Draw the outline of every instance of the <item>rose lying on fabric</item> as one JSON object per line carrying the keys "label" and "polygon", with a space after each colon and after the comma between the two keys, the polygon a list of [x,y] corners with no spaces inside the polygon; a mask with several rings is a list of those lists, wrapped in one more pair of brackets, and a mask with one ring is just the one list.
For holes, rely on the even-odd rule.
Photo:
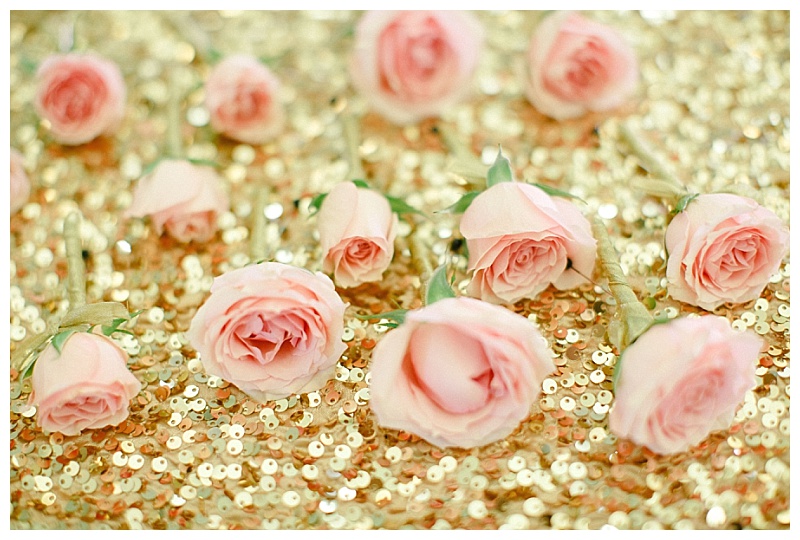
{"label": "rose lying on fabric", "polygon": [[728,428],[738,407],[743,402],[746,392],[756,385],[755,372],[762,340],[750,332],[738,332],[732,329],[726,318],[714,316],[705,316],[697,318],[682,318],[651,327],[623,352],[617,368],[621,370],[616,386],[614,404],[609,416],[609,427],[614,434],[631,440],[661,454],[682,452],[706,438],[711,431]]}
{"label": "rose lying on fabric", "polygon": [[30,181],[25,171],[23,156],[16,150],[11,147],[10,154],[10,211],[12,215],[22,208],[28,200],[30,196],[31,188]]}
{"label": "rose lying on fabric", "polygon": [[70,53],[50,56],[40,66],[37,73],[37,87],[34,102],[37,113],[50,124],[50,131],[55,140],[63,144],[76,145],[90,141],[102,134],[111,134],[119,127],[125,111],[126,88],[122,75],[116,64],[93,54]]}
{"label": "rose lying on fabric", "polygon": [[423,308],[409,312],[403,324],[386,334],[374,349],[371,361],[371,406],[381,426],[411,432],[440,447],[473,447],[485,445],[506,437],[529,415],[530,408],[539,396],[543,379],[555,369],[550,351],[544,339],[530,321],[504,308],[466,297],[442,299]]}
{"label": "rose lying on fabric", "polygon": [[437,116],[448,107],[462,100],[470,90],[470,83],[477,64],[483,41],[483,29],[475,17],[468,13],[457,11],[369,11],[360,19],[355,32],[355,44],[350,66],[352,84],[378,113],[397,124],[412,123],[427,117]]}
{"label": "rose lying on fabric", "polygon": [[561,290],[570,289],[586,281],[584,277],[592,274],[596,257],[596,242],[591,233],[591,226],[575,205],[559,197],[551,197],[539,188],[522,182],[501,182],[487,189],[474,199],[461,217],[460,230],[466,240],[469,253],[468,270],[475,271],[467,290],[470,295],[495,303],[513,303],[523,298],[532,298],[551,284]]}
{"label": "rose lying on fabric", "polygon": [[192,346],[196,349],[207,372],[228,381],[259,401],[279,399],[295,393],[309,392],[320,388],[334,375],[336,363],[346,347],[342,340],[345,305],[336,293],[332,282],[326,275],[279,263],[269,262],[245,266],[215,278],[210,295],[194,316],[188,334]]}
{"label": "rose lying on fabric", "polygon": [[149,217],[159,236],[166,229],[170,236],[181,242],[206,242],[214,236],[218,216],[229,209],[229,199],[222,186],[222,181],[218,174],[210,167],[196,165],[184,160],[165,159],[157,164],[153,171],[139,180],[135,189],[132,203],[125,213],[126,217]]}
{"label": "rose lying on fabric", "polygon": [[333,273],[335,282],[342,287],[354,287],[363,283],[377,281],[381,279],[383,273],[391,262],[394,252],[394,242],[398,220],[385,197],[373,190],[358,187],[351,182],[343,182],[336,185],[325,198],[317,215],[321,249],[324,255],[323,264],[323,271]]}
{"label": "rose lying on fabric", "polygon": [[772,276],[778,269],[789,245],[789,230],[777,216],[751,199],[736,195],[719,193],[700,195],[689,203],[685,210],[677,214],[667,228],[665,240],[668,257],[667,267],[668,293],[677,300],[711,310],[726,302],[742,303],[758,298]]}
{"label": "rose lying on fabric", "polygon": [[251,144],[263,144],[280,133],[284,123],[284,113],[278,97],[280,83],[276,76],[265,66],[255,58],[247,55],[235,55],[226,58],[216,65],[207,78],[205,85],[205,104],[210,114],[211,127],[233,139]]}
{"label": "rose lying on fabric", "polygon": [[638,64],[633,50],[614,29],[571,12],[558,12],[544,19],[536,29],[532,37],[528,53],[528,68],[527,95],[529,100],[540,112],[557,120],[562,120],[580,116],[590,111],[603,111],[615,108],[625,102],[634,91],[638,81]]}
{"label": "rose lying on fabric", "polygon": [[52,344],[47,346],[35,363],[32,374],[32,390],[30,403],[37,407],[37,421],[43,430],[75,436],[83,430],[117,425],[128,417],[130,400],[138,394],[141,384],[127,368],[128,355],[112,341],[106,337],[85,332],[75,332],[64,342],[60,355]]}

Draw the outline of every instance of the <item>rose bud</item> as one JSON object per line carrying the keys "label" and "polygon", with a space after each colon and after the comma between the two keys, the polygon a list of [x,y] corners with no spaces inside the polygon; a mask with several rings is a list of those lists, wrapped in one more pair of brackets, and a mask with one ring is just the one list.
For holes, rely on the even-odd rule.
{"label": "rose bud", "polygon": [[284,114],[279,98],[280,83],[275,75],[256,58],[246,55],[235,55],[226,58],[216,65],[210,73],[205,84],[205,104],[210,114],[210,121],[213,129],[233,139],[254,145],[265,143],[280,133],[284,123]]}
{"label": "rose bud", "polygon": [[609,426],[614,435],[627,438],[660,454],[683,452],[706,438],[710,432],[728,428],[747,391],[756,385],[755,372],[762,340],[750,332],[736,332],[725,318],[710,315],[697,318],[682,318],[652,326],[624,350],[615,369],[620,371],[615,389],[615,400],[609,415]]}
{"label": "rose bud", "polygon": [[583,283],[592,274],[596,257],[596,242],[592,236],[590,224],[574,204],[559,197],[552,197],[539,188],[522,182],[500,182],[483,191],[473,200],[461,218],[460,231],[466,240],[469,254],[468,271],[475,272],[467,289],[469,295],[494,303],[513,303],[524,298],[533,298],[552,283],[557,289],[566,290]]}
{"label": "rose bud", "polygon": [[588,112],[606,111],[615,108],[625,102],[635,90],[639,76],[637,60],[633,50],[615,30],[605,25],[587,19],[577,13],[558,12],[545,18],[536,29],[530,42],[528,54],[528,76],[526,92],[530,102],[538,111],[557,120],[563,120],[581,116]]}
{"label": "rose bud", "polygon": [[711,311],[725,302],[742,303],[758,298],[768,283],[771,276],[779,269],[781,262],[789,247],[789,230],[777,216],[751,199],[731,194],[700,194],[672,219],[666,230],[665,240],[668,257],[666,274],[669,295],[677,300]]}
{"label": "rose bud", "polygon": [[261,402],[319,389],[335,375],[335,367],[346,346],[342,340],[345,305],[336,293],[332,282],[326,275],[274,262],[266,262],[230,271],[214,279],[210,295],[194,316],[187,336],[198,353],[207,373],[222,378]]}
{"label": "rose bud", "polygon": [[52,344],[48,345],[36,361],[32,374],[32,391],[30,401],[37,409],[37,421],[43,430],[68,435],[77,435],[83,430],[117,425],[128,417],[129,401],[138,394],[141,384],[127,368],[128,355],[112,341],[104,336],[83,332],[76,332],[67,338],[62,346],[60,354]]}
{"label": "rose bud", "polygon": [[10,154],[10,212],[13,214],[20,210],[27,202],[30,196],[31,190],[30,181],[24,168],[24,160],[22,155],[16,150],[11,147]]}
{"label": "rose bud", "polygon": [[70,53],[50,56],[42,63],[37,72],[37,85],[34,103],[37,113],[49,123],[51,136],[61,144],[78,145],[91,141],[100,135],[110,135],[116,131],[124,117],[126,93],[125,83],[117,64],[93,54]]}
{"label": "rose bud", "polygon": [[381,426],[411,432],[440,447],[477,447],[502,439],[514,431],[529,415],[531,406],[538,400],[543,379],[555,369],[547,342],[529,320],[504,308],[466,297],[441,299],[425,307],[408,312],[403,323],[382,338],[373,351],[371,362],[371,392],[370,405]]}
{"label": "rose bud", "polygon": [[442,111],[464,99],[470,90],[470,85],[483,43],[483,30],[477,19],[471,14],[459,11],[368,11],[359,21],[355,31],[355,43],[349,71],[354,87],[369,103],[375,111],[397,124],[409,124],[428,117],[438,116]]}
{"label": "rose bud", "polygon": [[333,273],[335,282],[341,287],[354,287],[366,282],[379,281],[392,260],[398,220],[386,198],[374,190],[358,187],[351,182],[341,182],[334,187],[325,198],[317,215],[321,249],[324,255],[323,264],[323,272]]}
{"label": "rose bud", "polygon": [[180,242],[205,242],[211,239],[215,233],[218,216],[229,209],[229,199],[222,185],[222,179],[211,167],[196,165],[184,160],[166,159],[159,162],[153,170],[138,181],[133,196],[132,204],[125,213],[126,217],[149,217],[158,235],[166,230],[168,234]]}

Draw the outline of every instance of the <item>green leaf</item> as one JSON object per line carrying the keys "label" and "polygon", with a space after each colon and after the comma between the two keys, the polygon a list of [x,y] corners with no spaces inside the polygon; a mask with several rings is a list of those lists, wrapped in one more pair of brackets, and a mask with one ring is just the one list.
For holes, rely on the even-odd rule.
{"label": "green leaf", "polygon": [[502,154],[502,150],[500,147],[499,149],[497,157],[493,165],[489,169],[487,175],[487,187],[491,187],[502,182],[513,182],[514,180],[510,165],[510,161]]}
{"label": "green leaf", "polygon": [[60,332],[53,337],[51,343],[59,354],[61,354],[63,346],[66,341],[71,335],[78,330],[70,329]]}
{"label": "green leaf", "polygon": [[474,199],[482,192],[480,191],[469,191],[463,195],[458,201],[452,205],[444,209],[435,213],[448,213],[459,214],[465,212]]}
{"label": "green leaf", "polygon": [[164,159],[160,157],[143,168],[141,175],[142,177],[146,176],[153,172],[153,171],[157,166],[157,165]]}
{"label": "green leaf", "polygon": [[316,214],[319,210],[325,198],[327,197],[328,193],[322,193],[317,195],[313,198],[309,204],[309,209],[312,215]]}
{"label": "green leaf", "polygon": [[688,194],[681,197],[676,205],[675,209],[671,212],[674,214],[677,214],[684,211],[689,204],[695,199],[699,196],[699,193],[694,193],[692,194]]}
{"label": "green leaf", "polygon": [[119,326],[128,320],[124,318],[118,318],[113,320],[111,324],[106,326],[105,325],[101,327],[102,333],[107,337],[117,331]]}
{"label": "green leaf", "polygon": [[211,64],[215,64],[222,59],[224,55],[217,49],[213,47],[209,47],[206,52],[207,57],[206,60]]}
{"label": "green leaf", "polygon": [[196,165],[207,166],[214,168],[219,168],[219,164],[211,160],[195,158],[186,158],[189,162]]}
{"label": "green leaf", "polygon": [[571,199],[575,199],[584,203],[584,204],[588,204],[584,200],[580,198],[565,191],[560,190],[551,186],[545,184],[535,183],[530,184],[537,187],[546,193],[551,196],[556,196]]}
{"label": "green leaf", "polygon": [[425,305],[429,305],[439,300],[446,298],[454,298],[456,295],[447,279],[447,269],[446,265],[441,265],[435,270],[428,283],[425,290]]}
{"label": "green leaf", "polygon": [[427,217],[424,213],[410,205],[403,200],[399,198],[387,195],[383,195],[388,201],[390,205],[392,212],[399,214],[417,214],[427,218]]}
{"label": "green leaf", "polygon": [[352,182],[354,184],[358,187],[362,188],[366,188],[369,189],[370,187],[366,180],[360,179],[353,179]]}
{"label": "green leaf", "polygon": [[[405,320],[405,317],[408,311],[407,309],[400,309],[373,315],[364,315],[356,314],[355,317],[361,320],[387,319],[394,321],[398,324],[402,324]],[[390,326],[387,323],[386,326]]]}
{"label": "green leaf", "polygon": [[25,379],[31,376],[32,374],[33,369],[35,365],[35,361],[34,359],[24,370],[24,371],[19,378],[20,381]]}

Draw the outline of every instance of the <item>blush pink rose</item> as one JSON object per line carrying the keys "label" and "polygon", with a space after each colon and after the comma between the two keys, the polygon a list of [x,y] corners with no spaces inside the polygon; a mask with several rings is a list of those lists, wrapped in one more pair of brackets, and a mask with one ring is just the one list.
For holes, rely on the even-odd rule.
{"label": "blush pink rose", "polygon": [[30,197],[31,189],[30,181],[24,168],[24,160],[22,155],[16,150],[11,147],[10,154],[10,210],[11,214],[15,213],[25,205]]}
{"label": "blush pink rose", "polygon": [[355,43],[350,65],[351,80],[356,90],[366,98],[375,111],[397,124],[412,123],[427,117],[437,116],[448,107],[464,99],[468,93],[483,42],[483,30],[478,20],[471,14],[459,11],[369,11],[359,20],[355,33]]}
{"label": "blush pink rose", "polygon": [[125,83],[117,64],[93,54],[70,53],[50,56],[40,66],[37,73],[37,87],[34,102],[37,113],[50,124],[50,132],[56,141],[69,145],[79,145],[90,141],[100,135],[114,133],[124,117],[126,93]]}
{"label": "blush pink rose", "polygon": [[667,269],[668,293],[677,300],[711,310],[725,302],[742,303],[758,298],[774,273],[778,270],[789,245],[789,230],[777,216],[751,199],[731,194],[701,194],[687,205],[685,210],[677,214],[668,225],[665,240],[668,256]]}
{"label": "blush pink rose", "polygon": [[342,287],[354,287],[363,283],[378,281],[391,262],[394,252],[394,242],[398,221],[386,198],[374,190],[358,187],[351,182],[343,182],[336,185],[325,198],[317,215],[320,243],[323,254],[323,272],[333,273],[335,282]]}
{"label": "blush pink rose", "polygon": [[226,273],[214,279],[210,295],[194,316],[188,334],[189,341],[197,351],[207,372],[230,382],[249,395],[260,401],[279,399],[292,394],[317,390],[334,376],[337,363],[346,346],[342,340],[345,305],[335,291],[332,281],[326,275],[274,262],[248,265]]}
{"label": "blush pink rose", "polygon": [[547,342],[529,320],[504,308],[466,297],[441,299],[423,308],[408,312],[404,323],[385,335],[374,349],[371,361],[371,392],[370,405],[381,426],[411,432],[440,447],[477,447],[502,439],[514,431],[529,414],[540,393],[542,380],[555,369]]}
{"label": "blush pink rose", "polygon": [[614,29],[570,12],[558,12],[544,19],[535,30],[530,43],[528,54],[528,78],[526,91],[529,101],[540,112],[557,120],[562,120],[581,116],[590,111],[604,111],[615,108],[625,102],[635,90],[638,80],[638,64],[633,50]]}
{"label": "blush pink rose", "polygon": [[210,73],[205,84],[205,104],[210,114],[211,127],[233,139],[251,144],[263,144],[279,134],[284,124],[284,113],[279,98],[280,83],[276,76],[256,58],[246,55],[235,55],[226,58],[216,65]]}
{"label": "blush pink rose", "polygon": [[127,368],[128,355],[112,341],[104,336],[83,332],[76,332],[66,339],[59,354],[54,345],[48,345],[36,361],[32,374],[31,404],[37,407],[37,420],[43,431],[58,432],[69,436],[78,434],[83,430],[117,425],[128,417],[130,400],[138,394],[141,384]]}
{"label": "blush pink rose", "polygon": [[152,172],[142,177],[138,182],[134,192],[132,204],[125,213],[126,217],[149,217],[159,236],[165,229],[170,236],[181,242],[205,242],[211,239],[215,233],[218,216],[229,209],[229,199],[222,185],[222,179],[211,167],[197,165],[185,160],[166,159],[159,162]]}
{"label": "blush pink rose", "polygon": [[596,258],[596,242],[591,233],[591,226],[575,205],[559,197],[552,197],[539,188],[522,182],[501,182],[487,189],[474,199],[461,218],[460,231],[466,240],[469,253],[468,271],[475,272],[467,289],[469,295],[494,303],[513,303],[524,298],[532,298],[551,284],[561,290],[573,288],[586,281],[585,276],[591,276]]}
{"label": "blush pink rose", "polygon": [[710,432],[728,428],[739,405],[743,402],[746,392],[756,385],[755,374],[762,340],[750,332],[738,332],[732,329],[726,318],[709,315],[697,318],[681,318],[651,327],[624,351],[616,368],[621,370],[615,389],[615,400],[609,415],[609,429],[617,436],[627,438],[660,454],[670,454],[684,451],[706,438]]}

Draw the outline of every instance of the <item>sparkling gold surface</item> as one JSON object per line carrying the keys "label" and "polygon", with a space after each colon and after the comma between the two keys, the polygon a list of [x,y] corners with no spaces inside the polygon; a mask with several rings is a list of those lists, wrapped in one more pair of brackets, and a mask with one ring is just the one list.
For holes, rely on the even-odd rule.
{"label": "sparkling gold surface", "polygon": [[[339,292],[347,303],[345,351],[333,380],[319,391],[258,404],[229,384],[206,374],[184,334],[216,275],[249,262],[248,229],[255,189],[268,186],[267,228],[268,258],[317,270],[321,264],[309,200],[349,176],[341,112],[362,114],[360,154],[370,181],[434,216],[430,221],[416,220],[414,233],[443,261],[449,256],[459,270],[458,284],[464,292],[466,259],[450,250],[457,237],[457,217],[432,212],[453,204],[468,187],[448,170],[447,149],[433,130],[435,120],[400,129],[368,111],[349,86],[346,63],[356,12],[11,12],[11,144],[22,152],[35,188],[28,204],[11,219],[10,349],[66,311],[63,218],[76,207],[86,216],[80,232],[87,255],[88,301],[118,301],[143,312],[126,326],[135,336],[116,334],[115,339],[131,356],[129,367],[143,384],[124,423],[72,437],[42,433],[27,402],[31,384],[10,373],[10,487],[12,528],[211,529],[360,529],[367,528],[580,529],[785,529],[789,528],[789,257],[758,300],[713,312],[765,337],[755,389],[748,393],[729,431],[716,432],[686,454],[663,457],[617,438],[608,431],[607,412],[613,404],[611,377],[617,355],[604,334],[614,308],[610,296],[592,283],[572,291],[549,290],[512,308],[536,322],[556,353],[557,371],[544,381],[541,398],[528,419],[506,440],[473,450],[440,450],[407,433],[381,429],[369,411],[370,353],[387,328],[353,316],[419,306],[419,280],[407,246],[412,226],[401,225],[398,251],[384,282]],[[638,95],[626,109],[559,123],[539,115],[523,98],[524,53],[537,17],[533,12],[481,12],[488,38],[471,99],[442,120],[488,164],[500,143],[520,178],[558,186],[586,200],[585,213],[608,218],[624,271],[657,320],[701,312],[666,297],[663,237],[667,207],[628,188],[631,178],[647,175],[619,135],[619,121],[629,118],[690,190],[711,191],[739,182],[758,189],[764,205],[789,221],[789,12],[596,12],[589,16],[618,28],[631,41],[640,59],[642,78]],[[231,194],[231,212],[221,216],[219,234],[209,244],[183,246],[156,236],[142,220],[120,221],[120,212],[130,204],[133,183],[164,148],[167,99],[171,91],[186,92],[181,133],[188,156],[217,162]],[[53,143],[32,108],[35,66],[59,47],[59,37],[73,24],[75,50],[94,50],[120,64],[128,86],[126,118],[118,134],[73,149]],[[289,117],[287,128],[273,143],[255,147],[216,137],[209,127],[201,86],[210,68],[212,48],[224,55],[243,51],[265,58],[285,86],[281,96]]]}

